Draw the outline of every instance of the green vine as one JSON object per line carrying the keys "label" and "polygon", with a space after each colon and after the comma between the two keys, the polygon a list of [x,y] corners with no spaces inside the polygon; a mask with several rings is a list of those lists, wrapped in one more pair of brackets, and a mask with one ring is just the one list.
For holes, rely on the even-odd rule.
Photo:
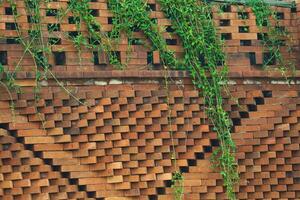
{"label": "green vine", "polygon": [[[219,169],[223,179],[228,198],[232,200],[236,199],[234,188],[240,179],[237,168],[237,163],[234,156],[236,147],[231,135],[232,122],[223,107],[222,91],[227,88],[228,76],[228,68],[225,62],[226,58],[223,49],[223,44],[218,35],[212,17],[212,6],[207,1],[193,0],[158,0],[163,11],[172,22],[172,28],[181,39],[185,53],[182,66],[176,58],[174,53],[168,49],[165,39],[162,35],[162,31],[155,20],[150,18],[150,8],[144,0],[108,0],[110,10],[114,13],[112,33],[108,34],[103,31],[100,24],[90,10],[90,0],[70,0],[67,9],[58,15],[58,22],[47,27],[50,34],[55,31],[62,18],[66,17],[68,12],[71,11],[75,20],[77,34],[70,37],[79,54],[80,64],[82,47],[89,49],[95,49],[99,52],[105,52],[108,56],[110,63],[118,69],[124,68],[115,50],[122,33],[125,33],[130,41],[134,40],[133,31],[142,31],[152,44],[152,51],[159,51],[161,61],[165,71],[165,88],[168,92],[168,124],[172,142],[173,153],[170,157],[174,160],[175,170],[172,177],[172,186],[176,200],[183,199],[183,175],[177,168],[177,160],[173,138],[169,100],[168,69],[186,69],[190,71],[195,87],[199,89],[204,98],[205,111],[217,134],[220,144],[219,148],[214,151],[211,159],[215,167]],[[18,22],[17,4],[12,0],[8,0],[13,12],[14,19],[18,36],[17,40],[24,48],[24,54],[28,53],[32,56],[35,67],[35,102],[39,101],[39,94],[41,87],[40,81],[47,79],[47,75],[51,76],[68,94],[81,103],[79,99],[75,96],[56,78],[51,69],[48,59],[52,52],[50,43],[44,41],[42,16],[40,12],[42,3],[46,3],[49,1],[33,0],[24,0],[26,12],[30,19],[29,33],[24,34]],[[263,33],[261,39],[263,47],[271,55],[263,65],[268,65],[274,58],[279,69],[283,74],[290,69],[294,69],[294,63],[284,59],[280,51],[284,40],[291,40],[288,31],[280,28],[280,24],[276,18],[276,14],[269,5],[262,0],[248,0],[245,5],[251,7],[256,17],[256,22],[259,29]],[[0,77],[0,83],[9,93],[13,105],[11,90],[19,90],[15,83],[16,72],[21,68],[22,55],[13,72],[9,72],[0,63],[0,74],[5,75]],[[81,31],[82,22],[86,24],[88,33],[88,39]],[[287,50],[291,50],[289,45]]]}
{"label": "green vine", "polygon": [[[40,8],[42,1],[40,0],[26,0],[24,1],[27,14],[28,14],[31,22],[30,24],[30,28],[28,32],[29,37],[23,32],[22,28],[18,25],[18,21],[19,15],[17,9],[17,3],[13,0],[7,0],[12,9],[17,35],[18,35],[17,40],[24,48],[24,54],[16,65],[14,70],[9,77],[13,82],[17,71],[19,71],[21,67],[21,62],[25,54],[25,53],[29,53],[33,59],[35,68],[35,80],[36,86],[34,87],[35,103],[37,103],[40,99],[39,95],[41,87],[41,80],[47,80],[49,74],[65,92],[81,104],[84,104],[73,94],[56,78],[54,74],[50,69],[51,65],[49,63],[48,58],[51,53],[51,46],[45,42],[45,38],[43,34],[42,17],[40,12],[41,8]],[[48,28],[49,33],[53,31],[58,27],[52,26]]]}
{"label": "green vine", "polygon": [[[192,77],[194,85],[201,90],[205,100],[206,109],[205,110],[217,133],[220,143],[220,147],[213,154],[213,161],[215,166],[220,168],[227,194],[229,199],[235,199],[234,186],[238,182],[239,176],[237,170],[237,164],[234,155],[236,148],[231,136],[230,132],[232,125],[231,121],[227,113],[223,108],[222,90],[227,83],[227,67],[225,63],[225,56],[223,52],[222,44],[217,34],[212,18],[210,5],[206,3],[195,0],[159,0],[162,9],[171,20],[173,24],[173,28],[182,41],[185,52],[184,62]],[[217,68],[221,65],[225,65],[221,68]]]}
{"label": "green vine", "polygon": [[134,30],[139,30],[143,32],[147,38],[151,41],[152,45],[152,51],[159,50],[161,60],[164,65],[175,68],[178,67],[178,63],[175,57],[174,52],[168,50],[166,42],[162,35],[161,31],[155,20],[150,18],[150,9],[146,2],[142,0],[108,0],[109,7],[112,11],[114,15],[113,24],[114,26],[111,35],[114,38],[119,38],[122,31],[126,34],[127,37],[131,38]]}
{"label": "green vine", "polygon": [[117,68],[118,69],[123,69],[124,66],[121,63],[118,59],[118,57],[115,51],[113,51],[114,47],[113,43],[107,35],[108,34],[104,33],[101,29],[101,26],[93,15],[92,15],[89,4],[90,0],[70,0],[68,8],[70,9],[74,16],[75,17],[76,17],[81,20],[75,24],[80,24],[82,20],[86,25],[91,43],[89,45],[86,41],[82,35],[82,34],[77,35],[77,37],[73,38],[74,42],[78,49],[79,45],[83,45],[91,49],[91,48],[95,49],[99,52],[105,52],[108,54],[108,58],[111,64]]}
{"label": "green vine", "polygon": [[284,58],[280,50],[281,50],[282,46],[286,45],[286,49],[290,52],[292,51],[290,44],[291,40],[292,40],[288,32],[284,27],[280,27],[279,20],[277,20],[276,12],[271,8],[269,4],[268,4],[262,0],[248,0],[246,4],[247,6],[251,7],[253,12],[256,17],[256,23],[261,33],[261,42],[266,51],[270,54],[266,60],[263,64],[264,67],[268,66],[274,59],[279,69],[283,75],[289,70],[294,71],[295,68],[294,63],[285,59]]}
{"label": "green vine", "polygon": [[173,189],[173,192],[175,200],[181,200],[183,199],[184,189],[184,179],[182,173],[178,171],[175,171],[172,176],[172,184],[171,188]]}

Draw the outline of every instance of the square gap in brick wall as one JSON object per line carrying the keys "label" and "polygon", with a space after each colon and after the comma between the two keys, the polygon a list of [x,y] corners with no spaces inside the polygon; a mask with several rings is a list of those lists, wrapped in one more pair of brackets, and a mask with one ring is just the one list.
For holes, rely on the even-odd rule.
{"label": "square gap in brick wall", "polygon": [[268,34],[266,33],[257,33],[257,39],[259,40],[263,40],[263,39],[268,37]]}
{"label": "square gap in brick wall", "polygon": [[6,40],[6,44],[19,44],[20,42],[18,38],[7,38]]}
{"label": "square gap in brick wall", "polygon": [[232,38],[232,34],[230,33],[221,33],[221,39],[224,40],[231,40]]}
{"label": "square gap in brick wall", "polygon": [[46,12],[46,16],[57,16],[58,12],[58,10],[56,9],[47,9]]}
{"label": "square gap in brick wall", "polygon": [[284,18],[284,13],[282,12],[277,12],[276,15],[276,19],[279,20],[283,20]]}
{"label": "square gap in brick wall", "polygon": [[221,19],[219,23],[220,25],[221,26],[230,26],[230,22],[232,22],[228,19],[222,19],[222,21]]}
{"label": "square gap in brick wall", "polygon": [[50,32],[60,31],[60,24],[53,23],[55,24],[47,24],[47,30]]}
{"label": "square gap in brick wall", "polygon": [[276,59],[274,55],[270,52],[264,52],[263,55],[263,64],[266,65],[276,65]]}
{"label": "square gap in brick wall", "polygon": [[8,64],[8,60],[7,51],[0,51],[0,63],[3,65],[7,65]]}
{"label": "square gap in brick wall", "polygon": [[158,195],[161,195],[166,194],[165,188],[161,187],[157,188],[156,187],[156,191]]}
{"label": "square gap in brick wall", "polygon": [[272,97],[272,91],[268,90],[264,91],[262,91],[263,95],[265,98],[269,98]]}
{"label": "square gap in brick wall", "polygon": [[248,19],[249,19],[249,13],[247,12],[238,12],[238,19],[245,19],[243,20]]}
{"label": "square gap in brick wall", "polygon": [[109,24],[113,24],[113,19],[115,18],[111,17],[108,17],[107,20],[108,25]]}
{"label": "square gap in brick wall", "polygon": [[65,65],[66,63],[66,57],[65,52],[53,52],[55,65]]}
{"label": "square gap in brick wall", "polygon": [[80,23],[80,18],[78,17],[77,17],[72,16],[68,17],[68,22],[69,24],[73,24]]}
{"label": "square gap in brick wall", "polygon": [[169,45],[177,45],[177,39],[166,39],[166,44]]}
{"label": "square gap in brick wall", "polygon": [[80,33],[77,31],[70,31],[69,30],[68,35],[71,39],[78,37],[76,36],[79,36]]}
{"label": "square gap in brick wall", "polygon": [[[100,45],[100,40],[96,38],[91,37],[90,39],[89,37],[89,44],[94,45]],[[110,35],[109,33],[111,33],[111,32],[108,33],[108,35],[110,38]]]}
{"label": "square gap in brick wall", "polygon": [[223,12],[231,12],[231,6],[229,5],[224,4],[220,6],[220,10]]}
{"label": "square gap in brick wall", "polygon": [[250,29],[249,30],[249,26],[239,26],[238,29],[239,33],[249,33]]}
{"label": "square gap in brick wall", "polygon": [[149,3],[147,4],[149,11],[156,11],[156,4],[154,3]]}
{"label": "square gap in brick wall", "polygon": [[[120,51],[112,51],[111,54],[112,55],[120,62],[121,62],[121,55]],[[111,61],[111,59],[109,59],[110,64],[112,64]]]}
{"label": "square gap in brick wall", "polygon": [[99,10],[97,9],[91,9],[90,12],[91,15],[95,17],[99,17]]}
{"label": "square gap in brick wall", "polygon": [[5,29],[8,30],[16,30],[16,26],[17,27],[15,23],[5,23]]}
{"label": "square gap in brick wall", "polygon": [[249,51],[248,56],[250,60],[250,65],[256,65],[256,53],[254,52],[250,52]]}
{"label": "square gap in brick wall", "polygon": [[93,57],[94,65],[99,66],[106,67],[108,63],[108,58],[106,53],[102,52],[100,52],[94,51],[93,53]]}
{"label": "square gap in brick wall", "polygon": [[13,15],[13,11],[12,7],[5,7],[5,15]]}
{"label": "square gap in brick wall", "polygon": [[250,40],[240,40],[240,46],[251,46],[252,45],[252,41]]}
{"label": "square gap in brick wall", "polygon": [[49,38],[48,41],[49,44],[52,45],[60,45],[61,43],[61,38]]}
{"label": "square gap in brick wall", "polygon": [[158,199],[157,195],[149,195],[148,198],[148,200],[158,200]]}
{"label": "square gap in brick wall", "polygon": [[166,26],[166,32],[171,33],[175,32],[175,30],[171,27],[173,26]]}
{"label": "square gap in brick wall", "polygon": [[38,23],[39,20],[36,18],[30,15],[28,15],[27,18],[27,22],[30,23]]}
{"label": "square gap in brick wall", "polygon": [[128,38],[128,43],[132,45],[142,45],[143,44],[143,40],[140,38]]}

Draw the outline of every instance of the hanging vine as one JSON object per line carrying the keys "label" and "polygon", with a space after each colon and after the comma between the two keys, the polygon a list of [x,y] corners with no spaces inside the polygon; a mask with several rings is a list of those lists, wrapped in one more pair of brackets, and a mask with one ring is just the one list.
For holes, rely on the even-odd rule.
{"label": "hanging vine", "polygon": [[269,4],[262,0],[248,0],[246,4],[248,6],[251,8],[256,18],[256,24],[259,29],[261,33],[261,42],[264,48],[270,55],[268,59],[263,63],[264,67],[267,67],[274,59],[279,69],[283,75],[290,70],[295,71],[295,64],[291,61],[284,59],[283,54],[282,56],[281,50],[284,45],[288,53],[290,53],[292,49],[290,45],[292,39],[288,31],[284,27],[280,27],[279,19],[277,20],[276,12],[271,8]]}
{"label": "hanging vine", "polygon": [[76,18],[80,19],[79,20],[76,24],[80,24],[82,20],[86,25],[91,43],[89,45],[86,41],[82,35],[83,34],[79,34],[72,40],[75,40],[75,44],[79,45],[83,45],[87,47],[87,48],[91,48],[95,49],[99,52],[105,52],[108,54],[108,58],[111,64],[117,68],[118,69],[123,69],[124,66],[121,63],[118,59],[118,57],[115,51],[113,51],[114,47],[113,43],[107,35],[107,34],[103,32],[100,24],[92,14],[89,5],[90,0],[70,0],[68,7]]}
{"label": "hanging vine", "polygon": [[[195,86],[200,89],[204,97],[206,106],[205,110],[209,118],[212,123],[220,141],[220,147],[214,152],[213,161],[216,167],[220,168],[221,172],[227,192],[228,198],[235,199],[234,187],[239,178],[237,170],[237,164],[234,155],[236,147],[231,137],[230,131],[232,124],[227,112],[223,108],[222,90],[227,83],[227,67],[225,63],[225,56],[223,52],[222,44],[218,36],[212,19],[211,8],[209,4],[195,0],[159,0],[163,10],[173,23],[173,28],[182,40],[185,53],[184,59],[185,65],[190,72]],[[221,68],[217,68],[221,65],[225,65]]]}
{"label": "hanging vine", "polygon": [[[15,67],[14,71],[10,73],[9,77],[13,82],[17,72],[22,67],[21,64],[23,58],[26,53],[29,53],[33,59],[34,63],[35,71],[35,81],[36,85],[34,88],[35,102],[39,101],[39,93],[41,88],[40,84],[42,80],[47,80],[49,74],[65,92],[81,104],[84,104],[69,90],[56,78],[54,74],[50,69],[51,65],[49,63],[48,58],[51,54],[51,47],[48,42],[44,41],[43,29],[41,21],[42,21],[42,17],[40,11],[41,10],[40,6],[43,2],[40,0],[25,0],[25,5],[26,11],[29,16],[30,22],[30,28],[28,32],[29,37],[24,34],[22,28],[19,26],[18,21],[19,15],[17,9],[17,3],[13,0],[8,0],[9,5],[12,9],[13,16],[17,34],[17,41],[23,46],[24,50],[23,55]],[[49,33],[58,27],[54,26],[56,25],[48,27]]]}
{"label": "hanging vine", "polygon": [[146,2],[142,0],[109,0],[109,7],[112,11],[114,15],[113,24],[112,37],[119,38],[122,31],[131,39],[134,30],[139,30],[143,32],[147,38],[151,41],[152,45],[152,50],[154,51],[158,50],[163,64],[170,67],[174,68],[178,67],[177,61],[175,58],[174,52],[170,51],[167,47],[166,41],[163,37],[160,29],[155,20],[151,19],[149,12],[150,9]]}
{"label": "hanging vine", "polygon": [[[171,108],[169,102],[169,89],[167,73],[169,69],[189,69],[195,87],[199,89],[204,99],[205,111],[217,134],[221,146],[213,152],[212,161],[214,166],[219,169],[223,179],[228,198],[232,200],[236,199],[234,188],[239,181],[239,177],[235,155],[236,147],[231,135],[232,122],[223,107],[222,91],[227,88],[228,76],[228,68],[225,62],[226,58],[223,48],[223,44],[218,35],[212,17],[212,6],[209,1],[191,0],[158,0],[164,13],[172,22],[172,27],[181,39],[185,53],[183,60],[183,65],[180,65],[173,52],[169,50],[160,28],[150,16],[150,8],[144,0],[108,0],[109,7],[114,15],[113,22],[113,29],[110,35],[102,31],[102,27],[90,10],[89,0],[70,0],[67,9],[59,18],[67,16],[68,11],[71,11],[75,19],[76,30],[79,33],[70,38],[79,53],[79,59],[81,64],[81,48],[95,49],[99,52],[107,52],[110,63],[118,69],[125,68],[118,59],[115,50],[121,33],[125,33],[128,38],[132,38],[134,29],[142,31],[152,44],[152,51],[159,51],[162,64],[165,70],[165,88],[168,93],[168,127],[173,141],[173,136],[171,120]],[[41,10],[40,4],[49,1],[33,0],[25,0],[25,7],[30,19],[29,37],[24,36],[21,28],[18,24],[17,4],[12,0],[8,0],[13,12],[16,29],[18,36],[17,40],[24,48],[24,54],[28,53],[32,56],[35,67],[35,80],[36,84],[35,91],[36,101],[39,101],[40,82],[47,79],[48,73],[68,94],[81,103],[79,99],[70,92],[53,74],[48,59],[51,54],[51,45],[44,41],[45,37],[43,33]],[[294,64],[284,59],[280,51],[284,40],[291,40],[287,30],[281,29],[276,18],[276,13],[262,0],[247,0],[245,5],[251,7],[256,17],[256,22],[260,31],[268,34],[262,34],[262,45],[271,55],[266,65],[275,58],[280,71],[284,74],[287,70],[294,68]],[[21,68],[22,57],[15,67],[15,71],[9,72],[0,63],[0,73],[5,75],[0,78],[0,84],[6,88],[13,102],[11,90],[19,90],[15,83],[16,72]],[[176,200],[183,197],[183,176],[177,168],[177,160],[174,143],[172,141],[172,158],[175,164],[175,170],[173,174],[172,183]],[[82,22],[86,24],[88,32],[88,39],[81,31]],[[57,28],[55,24],[48,27],[50,33]]]}

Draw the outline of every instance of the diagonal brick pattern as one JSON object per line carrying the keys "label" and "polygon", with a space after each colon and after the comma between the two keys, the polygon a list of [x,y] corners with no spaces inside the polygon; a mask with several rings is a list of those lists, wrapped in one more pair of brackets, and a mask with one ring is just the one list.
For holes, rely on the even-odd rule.
{"label": "diagonal brick pattern", "polygon": [[[15,116],[9,114],[9,98],[5,95],[1,96],[0,106],[2,111],[0,116],[1,132],[1,191],[0,195],[5,199],[122,199],[172,199],[171,179],[174,168],[172,157],[172,142],[168,127],[166,93],[158,83],[148,84],[118,85],[79,87],[76,96],[88,105],[82,105],[55,87],[44,88],[39,102],[34,105],[34,97],[30,91],[14,96],[16,104]],[[269,84],[242,84],[230,85],[231,98],[226,98],[225,107],[234,122],[233,136],[238,148],[237,156],[241,178],[237,191],[238,199],[300,199],[299,186],[299,101],[299,85]],[[209,160],[211,153],[219,144],[212,126],[208,121],[203,111],[204,105],[198,92],[187,84],[183,87],[171,86],[170,99],[172,128],[179,169],[184,175],[185,199],[226,199],[219,172],[211,169]]]}

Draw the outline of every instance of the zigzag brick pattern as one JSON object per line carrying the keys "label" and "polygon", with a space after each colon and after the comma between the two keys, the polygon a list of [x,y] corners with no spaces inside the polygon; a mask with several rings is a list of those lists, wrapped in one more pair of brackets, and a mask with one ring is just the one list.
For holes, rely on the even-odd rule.
{"label": "zigzag brick pattern", "polygon": [[[256,25],[255,17],[250,8],[243,8],[240,6],[228,6],[223,8],[222,15],[216,7],[213,13],[213,17],[218,28],[219,34],[225,41],[225,50],[228,55],[228,63],[232,71],[238,71],[261,70],[261,66],[264,61],[264,54],[268,52],[262,48],[260,44],[260,32]],[[68,17],[72,17],[72,13],[68,13],[66,17],[58,21],[56,14],[58,9],[66,9],[68,0],[59,0],[54,2],[48,2],[47,7],[43,4],[41,11],[45,42],[50,38],[60,39],[60,42],[52,46],[51,50],[54,54],[49,59],[52,69],[56,71],[88,71],[111,70],[112,68],[107,59],[106,55],[93,54],[93,51],[83,48],[80,56],[70,39],[69,34],[76,32],[76,25],[71,23]],[[23,70],[27,71],[34,70],[34,64],[30,55],[24,54],[22,46],[16,43],[17,32],[13,28],[14,18],[11,13],[6,10],[10,8],[8,3],[4,2],[0,10],[0,35],[2,36],[0,50],[3,54],[1,62],[10,70],[14,69],[16,64],[22,57],[21,65]],[[119,52],[121,62],[126,65],[128,70],[154,69],[161,68],[159,64],[159,56],[158,52],[152,52],[147,46],[151,45],[142,32],[134,32],[133,39],[143,39],[147,45],[146,46],[133,44],[131,53],[128,52],[128,38],[124,35],[122,35],[118,46],[113,50]],[[279,26],[288,31],[292,39],[291,45],[292,49],[292,54],[288,53],[287,49],[284,45],[281,50],[284,57],[296,62],[296,66],[299,66],[299,25],[299,2],[296,9],[284,8],[276,8]],[[161,11],[159,3],[154,0],[147,1],[152,10],[150,14],[151,18],[156,19],[159,26],[167,28],[163,34],[170,50],[174,50],[179,58],[183,56],[183,51],[180,40],[170,27],[171,21],[167,19]],[[113,16],[111,12],[108,8],[106,0],[90,1],[90,6],[97,21],[102,25],[103,31],[109,33],[112,29],[112,20]],[[30,30],[30,19],[27,15],[23,0],[17,0],[17,8],[19,16],[17,19],[18,24],[22,30],[22,35],[28,38],[28,30]],[[64,65],[57,64],[55,61],[55,52],[62,52],[65,56]],[[48,33],[47,28],[48,24],[60,24],[60,30]],[[87,30],[83,24],[80,31],[85,35],[88,35]],[[55,11],[54,14],[46,15],[49,10]],[[148,60],[150,54],[153,54],[153,60]],[[81,65],[79,65],[79,55],[81,58]]]}
{"label": "zigzag brick pattern", "polygon": [[[134,83],[102,86],[78,86],[76,96],[88,105],[81,105],[54,85],[42,89],[41,99],[35,104],[31,88],[13,97],[15,104],[15,115],[11,114],[9,106],[10,97],[1,88],[0,105],[0,165],[0,199],[150,199],[172,199],[171,179],[174,168],[172,160],[172,142],[168,128],[166,93],[158,83]],[[239,185],[236,189],[238,199],[300,199],[300,146],[299,127],[300,111],[299,85],[287,86],[278,82],[263,80],[248,82],[238,79],[235,84],[230,86],[231,98],[225,98],[225,107],[234,122],[233,137],[237,145],[237,157],[241,179]],[[179,170],[184,173],[184,183],[185,199],[226,199],[221,177],[218,172],[211,169],[209,160],[211,153],[219,144],[212,126],[208,121],[203,111],[203,102],[197,91],[188,83],[180,85],[172,85],[170,92],[171,117],[175,148],[177,153]]]}

